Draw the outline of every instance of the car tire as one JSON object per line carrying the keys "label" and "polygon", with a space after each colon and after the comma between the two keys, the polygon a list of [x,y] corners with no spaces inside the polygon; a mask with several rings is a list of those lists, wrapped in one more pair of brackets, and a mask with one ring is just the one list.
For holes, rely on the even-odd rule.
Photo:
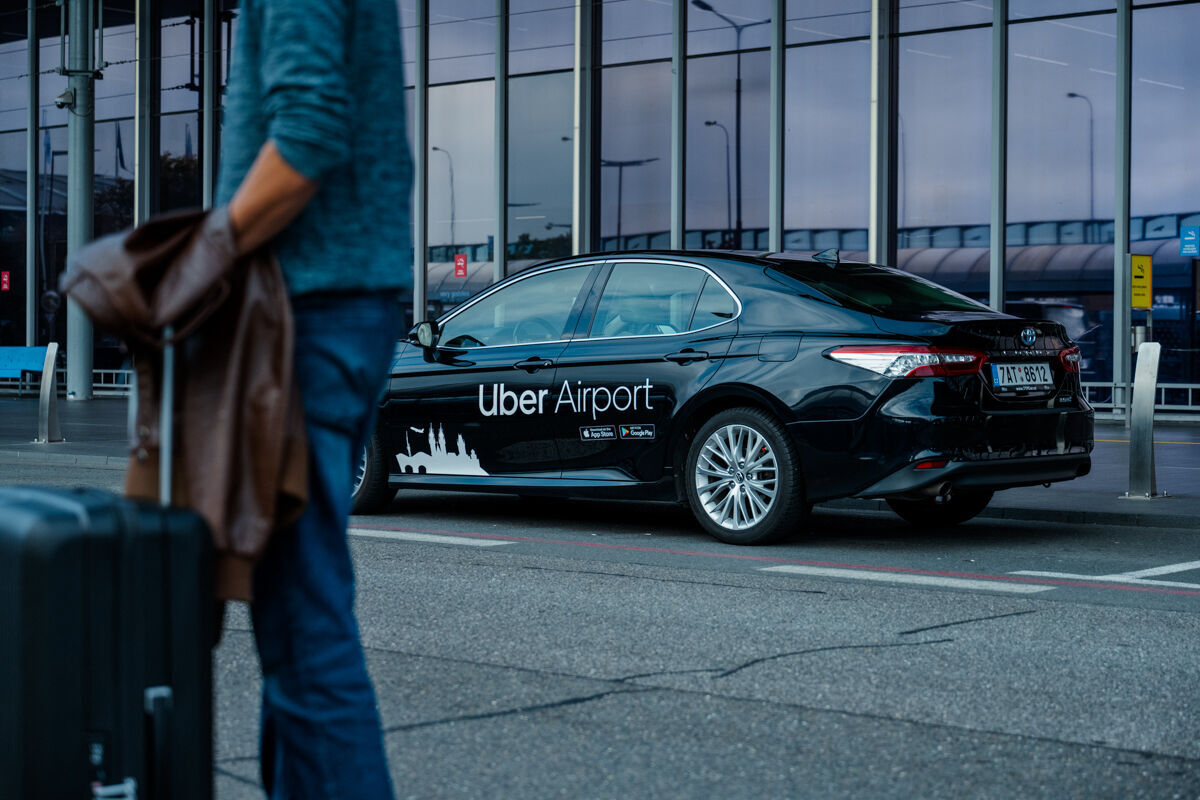
{"label": "car tire", "polygon": [[373,433],[357,465],[353,481],[351,513],[360,515],[378,513],[386,509],[395,496],[395,490],[389,486],[387,470],[384,461],[383,449],[377,433]]}
{"label": "car tire", "polygon": [[975,517],[988,505],[994,494],[992,490],[960,490],[952,492],[948,497],[936,497],[918,500],[902,499],[888,499],[887,503],[895,513],[914,526],[932,528],[954,526]]}
{"label": "car tire", "polygon": [[[716,414],[698,430],[691,443],[684,464],[687,501],[697,521],[711,535],[723,542],[744,545],[765,544],[797,532],[804,523],[807,507],[795,447],[779,422],[766,412],[751,408],[734,408]],[[757,468],[747,458],[753,454],[759,458]]]}

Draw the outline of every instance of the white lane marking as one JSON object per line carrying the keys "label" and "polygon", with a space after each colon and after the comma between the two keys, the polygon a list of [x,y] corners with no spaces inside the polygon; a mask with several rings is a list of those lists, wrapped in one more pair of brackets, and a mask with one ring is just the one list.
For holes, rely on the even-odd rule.
{"label": "white lane marking", "polygon": [[1200,561],[1192,561],[1183,563],[1119,574],[1110,577],[1146,578],[1173,573],[1200,569]]}
{"label": "white lane marking", "polygon": [[835,578],[920,585],[975,590],[982,590],[1026,594],[1050,591],[1057,587],[999,581],[977,580],[929,575],[853,569],[846,569],[789,565],[760,568],[764,571],[781,572]]}
{"label": "white lane marking", "polygon": [[480,547],[487,547],[504,545],[517,543],[512,541],[474,538],[448,535],[440,535],[400,531],[360,528],[350,528],[348,533],[355,536],[437,544],[445,544]]}
{"label": "white lane marking", "polygon": [[1009,574],[1014,575],[1080,581],[1117,583],[1125,584],[1190,589],[1200,589],[1200,584],[1167,581],[1151,580],[1130,577],[1123,575],[1113,575],[1099,576],[1052,572],[1030,571],[1017,571]]}

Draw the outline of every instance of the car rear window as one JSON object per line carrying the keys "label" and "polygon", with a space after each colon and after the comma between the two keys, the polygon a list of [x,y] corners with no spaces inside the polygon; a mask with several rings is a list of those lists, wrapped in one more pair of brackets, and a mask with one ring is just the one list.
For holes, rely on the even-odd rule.
{"label": "car rear window", "polygon": [[929,312],[944,311],[990,311],[989,307],[937,284],[906,272],[886,267],[845,263],[834,266],[813,262],[787,262],[774,264],[770,271],[774,271],[814,289],[844,307],[888,317],[917,317]]}

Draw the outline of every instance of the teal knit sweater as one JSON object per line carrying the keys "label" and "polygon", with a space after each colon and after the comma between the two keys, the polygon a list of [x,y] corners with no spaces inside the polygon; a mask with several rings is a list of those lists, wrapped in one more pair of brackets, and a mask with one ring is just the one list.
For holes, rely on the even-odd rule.
{"label": "teal knit sweater", "polygon": [[227,204],[267,139],[274,141],[286,163],[321,185],[308,207],[273,243],[292,296],[313,292],[399,289],[412,286],[411,215],[412,161],[406,136],[405,95],[396,0],[243,0],[238,20],[223,116],[217,204]]}

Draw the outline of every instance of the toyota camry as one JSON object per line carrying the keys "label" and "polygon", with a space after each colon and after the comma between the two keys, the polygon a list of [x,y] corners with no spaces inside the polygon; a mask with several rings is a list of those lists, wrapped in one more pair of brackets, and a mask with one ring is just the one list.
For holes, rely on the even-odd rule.
{"label": "toyota camry", "polygon": [[498,282],[437,319],[422,322],[399,344],[375,431],[358,470],[353,499],[356,514],[379,510],[406,488],[674,501],[686,503],[703,529],[724,542],[752,545],[803,532],[813,504],[845,497],[880,498],[914,526],[952,526],[980,513],[999,489],[1069,480],[1089,472],[1094,414],[1080,391],[1078,350],[1059,322],[1015,318],[914,275],[884,266],[842,262],[834,250],[808,256],[671,251],[591,255],[543,264]]}

